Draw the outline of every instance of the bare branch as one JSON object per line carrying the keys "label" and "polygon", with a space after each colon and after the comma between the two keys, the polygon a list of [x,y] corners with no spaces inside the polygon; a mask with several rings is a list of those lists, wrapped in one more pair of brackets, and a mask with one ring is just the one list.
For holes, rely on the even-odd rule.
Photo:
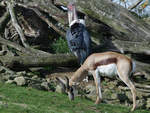
{"label": "bare branch", "polygon": [[12,42],[8,40],[3,39],[0,35],[0,43],[6,45],[10,46],[10,47],[14,48],[19,51],[23,53],[24,54],[28,55],[32,55],[41,56],[42,55],[49,56],[52,54],[39,50],[38,50],[31,48],[25,48],[16,43]]}
{"label": "bare branch", "polygon": [[127,9],[131,10],[137,7],[143,0],[140,0],[136,1],[134,4]]}
{"label": "bare branch", "polygon": [[23,45],[25,46],[23,47],[28,47],[30,46],[26,43],[26,39],[22,30],[18,23],[14,12],[14,8],[12,7],[14,7],[12,3],[8,2],[7,1],[7,6],[10,14],[11,16],[12,23],[17,31],[19,35]]}
{"label": "bare branch", "polygon": [[44,21],[57,32],[64,37],[65,37],[65,32],[64,32],[58,28],[47,18],[38,10],[38,8],[32,6],[28,6],[20,3],[16,3],[17,5],[22,7],[27,8],[32,10]]}

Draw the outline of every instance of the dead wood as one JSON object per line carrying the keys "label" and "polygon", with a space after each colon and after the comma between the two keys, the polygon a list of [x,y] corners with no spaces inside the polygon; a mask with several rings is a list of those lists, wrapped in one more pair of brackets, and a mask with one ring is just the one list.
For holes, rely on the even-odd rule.
{"label": "dead wood", "polygon": [[140,0],[136,1],[134,4],[127,9],[131,10],[137,7],[143,0]]}
{"label": "dead wood", "polygon": [[2,36],[0,36],[0,42],[1,44],[9,46],[21,52],[23,53],[21,54],[28,55],[34,55],[39,56],[43,55],[48,56],[52,54],[42,51],[27,47],[28,48],[25,48],[16,43],[10,41],[2,38]]}
{"label": "dead wood", "polygon": [[8,56],[0,56],[0,61],[3,65],[12,69],[22,68],[29,67],[27,68],[31,67],[35,67],[50,66],[73,66],[77,65],[77,59],[75,58],[76,57],[70,54],[52,54],[54,55],[46,56],[20,56],[22,55],[18,56],[12,56],[14,57],[10,56],[12,57]]}
{"label": "dead wood", "polygon": [[15,7],[12,5],[15,5],[9,2],[6,2],[7,4],[8,9],[11,16],[12,23],[16,29],[19,35],[23,45],[25,46],[23,47],[28,47],[29,45],[27,43],[26,39],[22,30],[17,21],[14,11],[13,7]]}
{"label": "dead wood", "polygon": [[65,32],[61,30],[48,19],[44,14],[39,11],[39,7],[28,6],[20,3],[16,3],[18,6],[22,7],[33,10],[37,15],[51,27],[58,33],[62,36],[65,37]]}
{"label": "dead wood", "polygon": [[7,23],[9,20],[9,12],[7,10],[0,19],[0,32],[3,32]]}

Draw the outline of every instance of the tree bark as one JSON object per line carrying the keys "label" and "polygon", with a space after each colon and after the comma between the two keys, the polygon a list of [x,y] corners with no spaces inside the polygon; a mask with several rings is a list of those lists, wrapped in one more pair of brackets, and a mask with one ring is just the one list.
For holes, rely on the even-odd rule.
{"label": "tree bark", "polygon": [[12,69],[19,69],[27,67],[29,68],[30,67],[35,67],[50,66],[67,66],[72,67],[70,66],[75,66],[77,65],[77,61],[76,57],[70,54],[54,54],[50,56],[47,56],[49,57],[42,55],[44,56],[0,56],[0,62],[6,67],[8,67]]}

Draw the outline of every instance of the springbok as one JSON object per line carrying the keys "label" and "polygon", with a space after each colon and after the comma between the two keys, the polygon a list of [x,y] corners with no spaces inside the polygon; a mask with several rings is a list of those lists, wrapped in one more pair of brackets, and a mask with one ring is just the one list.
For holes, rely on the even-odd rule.
{"label": "springbok", "polygon": [[93,75],[96,86],[97,98],[95,102],[95,104],[101,103],[100,102],[102,98],[101,87],[101,81],[100,76],[114,77],[114,76],[118,75],[121,80],[129,87],[132,93],[133,99],[133,106],[131,110],[132,112],[136,107],[136,90],[134,85],[130,79],[129,78],[129,77],[133,72],[135,68],[135,63],[129,58],[128,57],[118,53],[114,52],[105,52],[103,53],[95,53],[89,56],[81,66],[73,75],[70,80],[66,77],[67,83],[66,81],[66,85],[60,78],[55,78],[62,84],[66,87],[66,91],[68,94],[70,100],[72,100],[74,99],[73,86],[74,85],[79,82],[83,80],[87,75],[89,71],[92,75]]}

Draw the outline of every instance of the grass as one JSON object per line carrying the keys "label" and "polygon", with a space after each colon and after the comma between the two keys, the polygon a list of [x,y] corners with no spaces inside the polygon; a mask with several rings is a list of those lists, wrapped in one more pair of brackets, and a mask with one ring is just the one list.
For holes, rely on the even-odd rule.
{"label": "grass", "polygon": [[[67,97],[67,95],[65,95],[53,92],[40,91],[35,89],[23,87],[19,87],[15,85],[6,84],[0,83],[0,113],[130,113],[130,108],[122,106],[115,105],[111,105],[105,104],[94,105],[94,102],[83,98],[77,97],[76,98],[74,101],[69,101]],[[134,113],[149,113],[149,111],[147,110],[138,109],[133,112]]]}

